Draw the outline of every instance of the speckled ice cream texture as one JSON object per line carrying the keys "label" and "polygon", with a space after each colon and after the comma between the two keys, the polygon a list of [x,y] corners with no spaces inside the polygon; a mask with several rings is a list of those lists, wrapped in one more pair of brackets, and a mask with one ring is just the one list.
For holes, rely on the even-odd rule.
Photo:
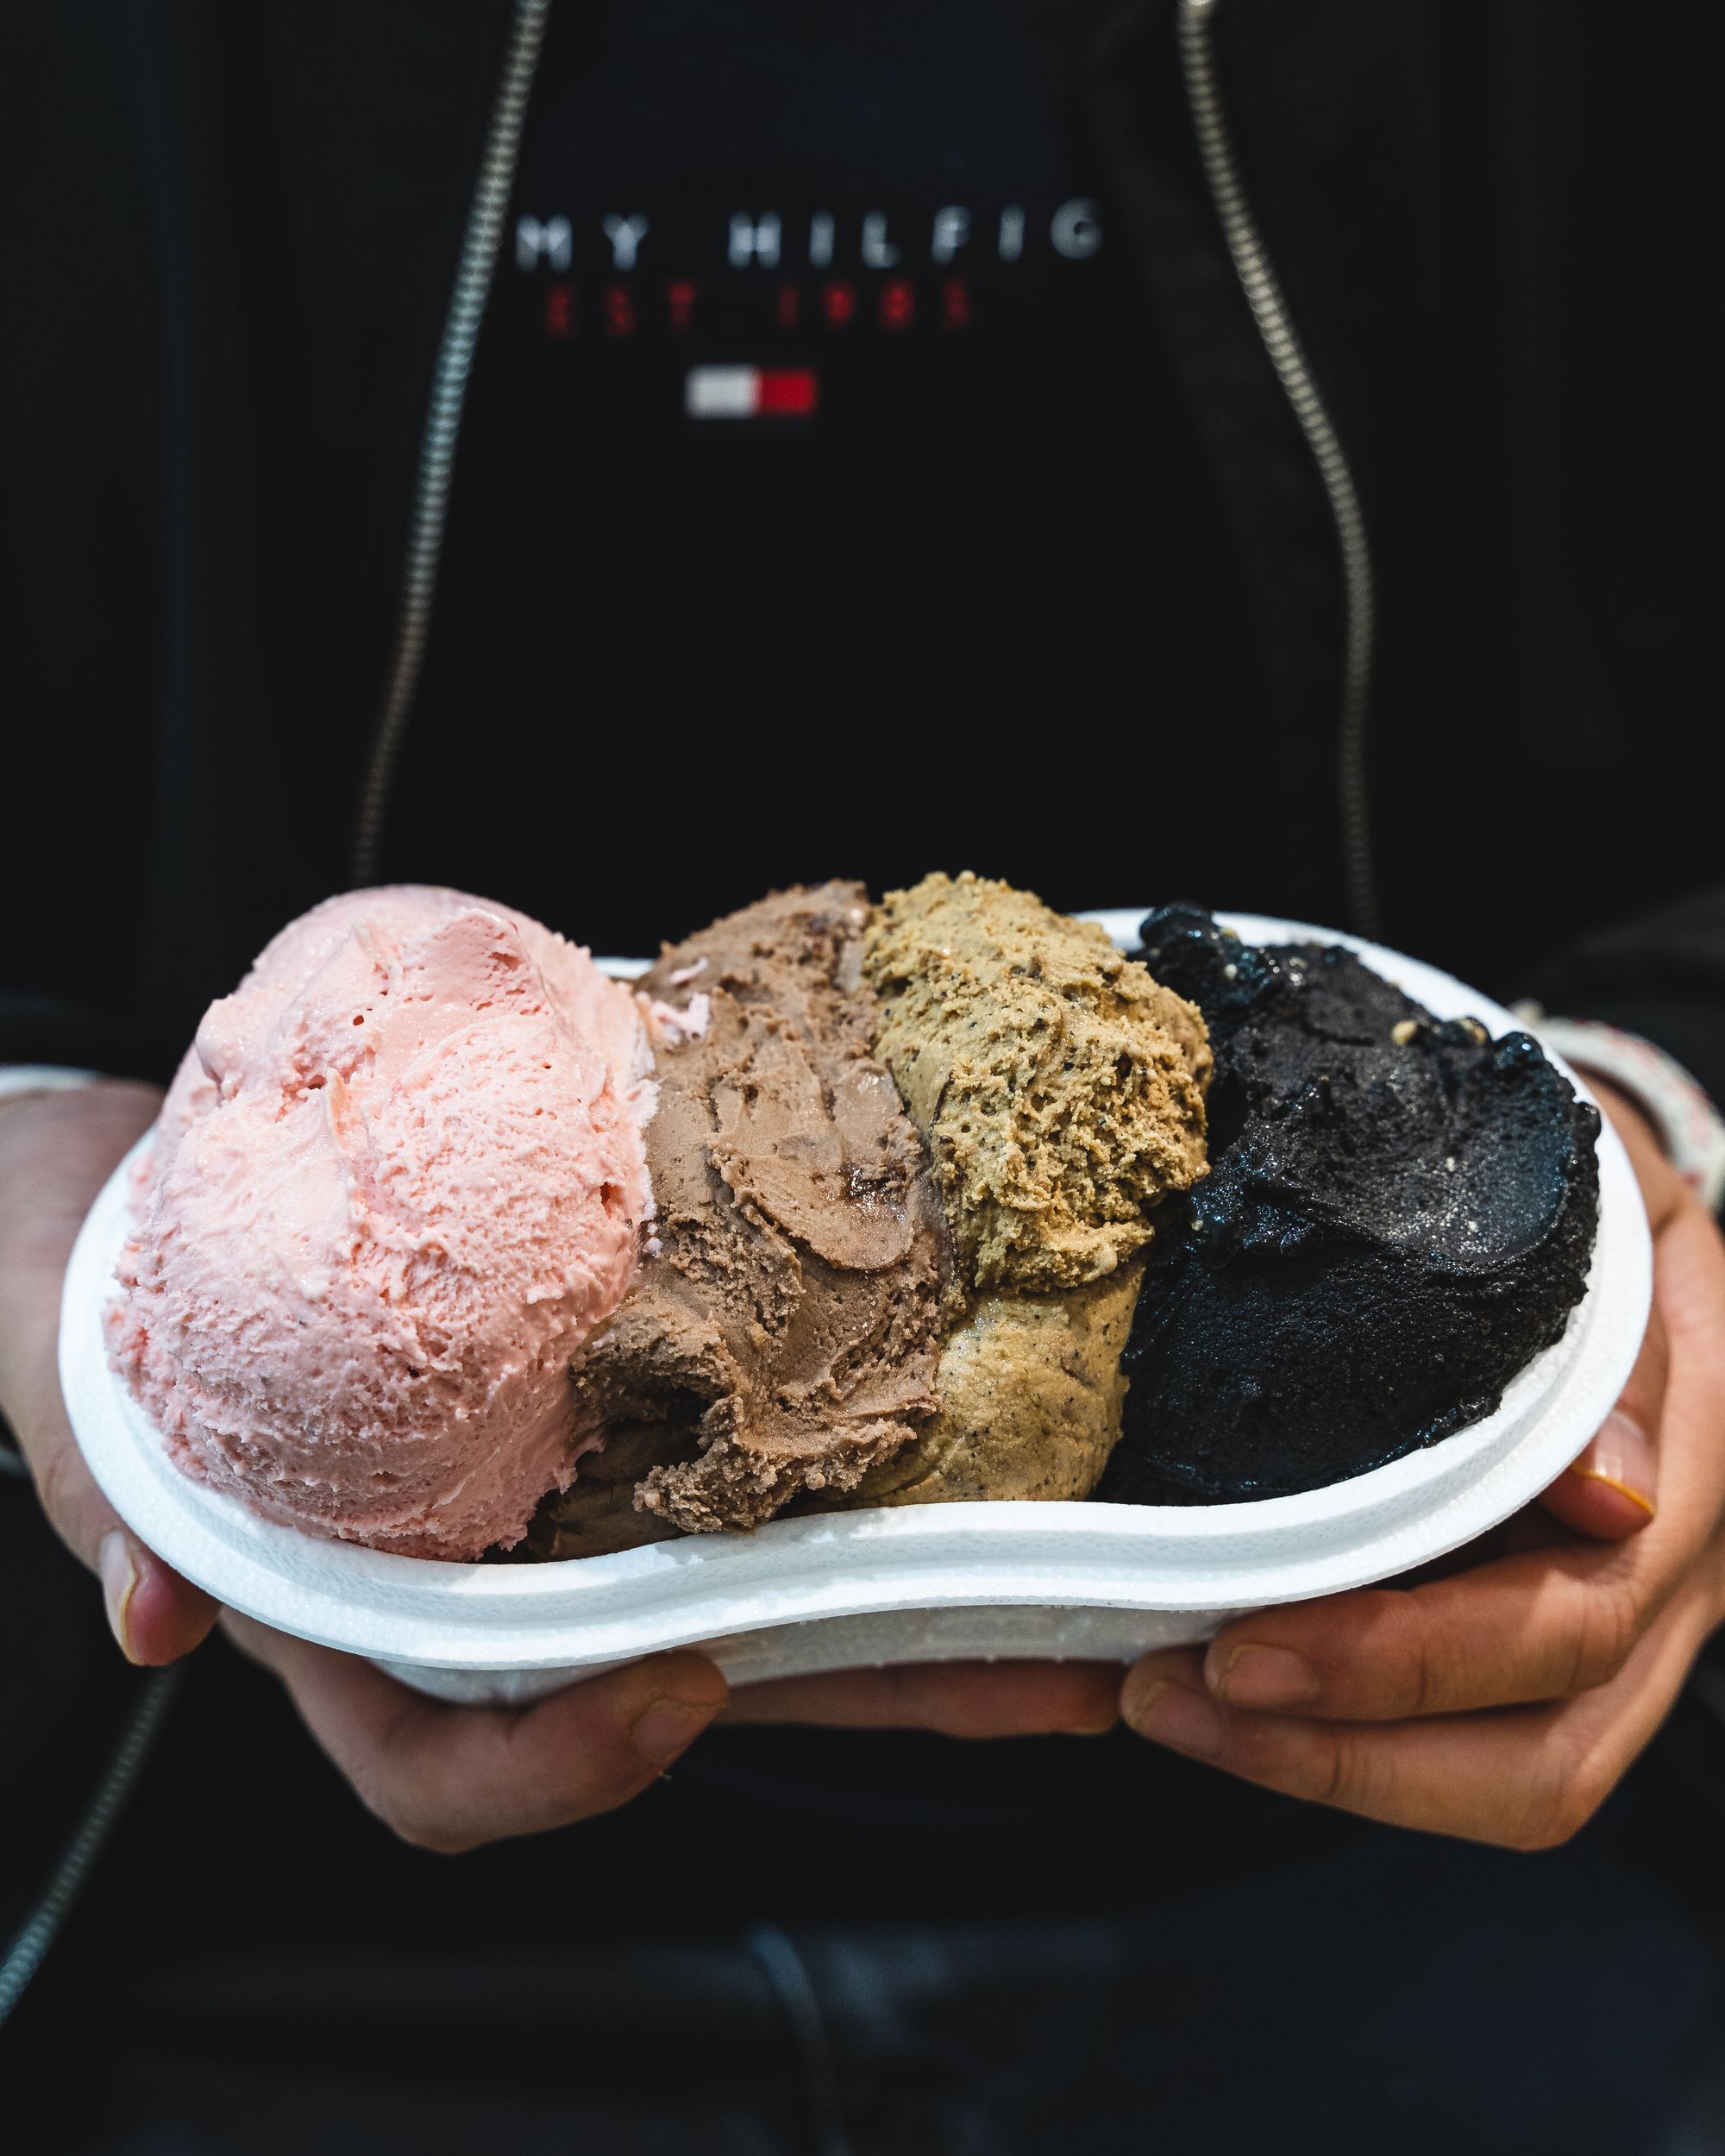
{"label": "speckled ice cream texture", "polygon": [[1151,1208],[1203,1175],[1207,1159],[1204,1094],[1212,1062],[1201,1013],[1116,950],[1101,928],[1056,913],[1031,893],[972,875],[933,875],[884,899],[871,926],[863,965],[883,1014],[876,1045],[929,1145],[957,1255],[975,1288],[1048,1292],[1098,1282],[1144,1249],[1154,1233]]}
{"label": "speckled ice cream texture", "polygon": [[1440,1021],[1343,946],[1245,944],[1199,908],[1160,907],[1143,923],[1144,952],[1154,968],[1203,1004],[1215,1046],[1218,1075],[1209,1099],[1217,1137],[1211,1175],[1176,1212],[1151,1252],[1126,1360],[1125,1438],[1111,1460],[1101,1495],[1118,1501],[1218,1503],[1289,1495],[1365,1472],[1493,1413],[1515,1375],[1560,1336],[1585,1289],[1598,1216],[1597,1115],[1526,1033],[1493,1037],[1471,1018]]}

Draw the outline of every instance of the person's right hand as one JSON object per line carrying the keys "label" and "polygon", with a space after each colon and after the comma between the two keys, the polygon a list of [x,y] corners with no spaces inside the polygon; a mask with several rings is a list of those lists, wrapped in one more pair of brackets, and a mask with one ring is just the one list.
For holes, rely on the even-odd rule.
{"label": "person's right hand", "polygon": [[[671,1658],[666,1683],[649,1664],[518,1714],[442,1709],[398,1686],[365,1662],[289,1639],[229,1614],[227,1625],[240,1646],[281,1676],[310,1727],[366,1801],[405,1838],[448,1850],[580,1817],[624,1800],[662,1770],[726,1702],[724,1678],[696,1655]],[[59,1310],[65,1269],[84,1216],[114,1168],[159,1110],[160,1094],[140,1084],[106,1082],[0,1101],[0,1410],[17,1438],[47,1518],[69,1550],[100,1576],[110,1625],[123,1653],[138,1664],[169,1664],[200,1644],[221,1614],[216,1601],[175,1572],[121,1522],[85,1466],[64,1408],[57,1369]]]}
{"label": "person's right hand", "polygon": [[122,1651],[135,1664],[160,1664],[173,1661],[202,1641],[216,1620],[213,1599],[180,1577],[124,1526],[89,1473],[76,1444],[61,1399],[57,1360],[60,1300],[66,1264],[85,1213],[114,1168],[157,1112],[160,1094],[139,1083],[105,1081],[74,1090],[23,1095],[0,1101],[0,1409],[21,1447],[45,1511],[62,1541],[101,1579],[110,1625]]}
{"label": "person's right hand", "polygon": [[[406,1840],[447,1852],[574,1822],[625,1802],[656,1777],[728,1707],[733,1720],[936,1730],[962,1737],[1101,1731],[1114,1722],[1117,1672],[1104,1664],[1007,1664],[858,1670],[750,1687],[732,1700],[719,1669],[693,1651],[657,1656],[575,1684],[525,1708],[450,1706],[414,1694],[360,1658],[319,1648],[228,1612],[223,1626],[240,1649],[279,1677],[309,1729],[367,1806]],[[122,1524],[84,1465],[62,1404],[57,1370],[58,1313],[65,1267],[84,1215],[114,1167],[156,1112],[160,1096],[146,1087],[112,1082],[0,1102],[0,1409],[19,1439],[48,1518],[69,1548],[102,1577],[111,1624],[122,1649],[137,1664],[167,1664],[199,1644],[219,1614],[213,1600],[179,1576]]]}

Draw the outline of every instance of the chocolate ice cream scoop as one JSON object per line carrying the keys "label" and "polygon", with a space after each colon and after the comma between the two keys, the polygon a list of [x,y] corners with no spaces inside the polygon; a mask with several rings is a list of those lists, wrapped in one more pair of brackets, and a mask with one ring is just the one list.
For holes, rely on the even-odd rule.
{"label": "chocolate ice cream scoop", "polygon": [[877,1014],[859,963],[869,904],[861,886],[837,883],[769,896],[666,951],[640,984],[655,1035],[658,1106],[645,1135],[657,1215],[637,1282],[574,1366],[578,1390],[593,1420],[609,1430],[605,1455],[586,1460],[568,1496],[549,1498],[530,1541],[535,1555],[580,1555],[671,1532],[754,1526],[805,1491],[841,1493],[905,1445],[934,1408],[946,1243],[925,1149],[872,1045]]}
{"label": "chocolate ice cream scoop", "polygon": [[1440,1022],[1343,948],[1310,944],[1248,947],[1194,907],[1165,907],[1145,920],[1141,956],[1157,977],[1203,1010],[1217,1063],[1210,1094],[1211,1170],[1153,1243],[1124,1366],[1130,1382],[1123,1431],[1097,1496],[1136,1502],[1223,1502],[1309,1490],[1362,1472],[1451,1433],[1494,1410],[1508,1382],[1560,1334],[1585,1285],[1597,1216],[1596,1116],[1525,1033],[1494,1040],[1473,1020]]}

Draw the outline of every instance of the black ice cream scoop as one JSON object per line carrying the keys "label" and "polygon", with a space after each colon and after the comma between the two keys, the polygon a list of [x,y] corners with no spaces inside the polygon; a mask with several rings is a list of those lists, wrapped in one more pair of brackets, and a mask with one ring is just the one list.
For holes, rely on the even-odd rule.
{"label": "black ice cream scoop", "polygon": [[1440,1021],[1340,946],[1246,946],[1198,908],[1169,906],[1145,918],[1137,958],[1205,1013],[1217,1062],[1209,1101],[1211,1173],[1170,1205],[1152,1246],[1124,1365],[1130,1379],[1122,1437],[1095,1496],[1120,1502],[1226,1502],[1300,1492],[1352,1476],[1446,1436],[1494,1410],[1508,1382],[1562,1332],[1584,1288],[1597,1219],[1596,1110],[1584,1103],[1527,1034],[1492,1040],[1475,1020]]}

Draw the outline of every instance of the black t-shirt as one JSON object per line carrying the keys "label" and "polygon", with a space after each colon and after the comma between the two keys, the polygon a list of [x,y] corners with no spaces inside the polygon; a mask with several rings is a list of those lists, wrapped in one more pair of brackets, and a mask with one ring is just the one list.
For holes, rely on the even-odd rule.
{"label": "black t-shirt", "polygon": [[1111,239],[1086,146],[1085,85],[1106,7],[1096,0],[883,0],[871,6],[642,0],[555,13],[530,101],[511,211],[469,392],[424,685],[405,755],[386,867],[505,897],[605,950],[644,950],[785,881],[854,874],[879,888],[941,867],[1004,874],[1073,906],[1212,889],[1203,851],[1166,844],[1166,801],[1198,785],[1235,717],[1226,558],[1155,338]]}

